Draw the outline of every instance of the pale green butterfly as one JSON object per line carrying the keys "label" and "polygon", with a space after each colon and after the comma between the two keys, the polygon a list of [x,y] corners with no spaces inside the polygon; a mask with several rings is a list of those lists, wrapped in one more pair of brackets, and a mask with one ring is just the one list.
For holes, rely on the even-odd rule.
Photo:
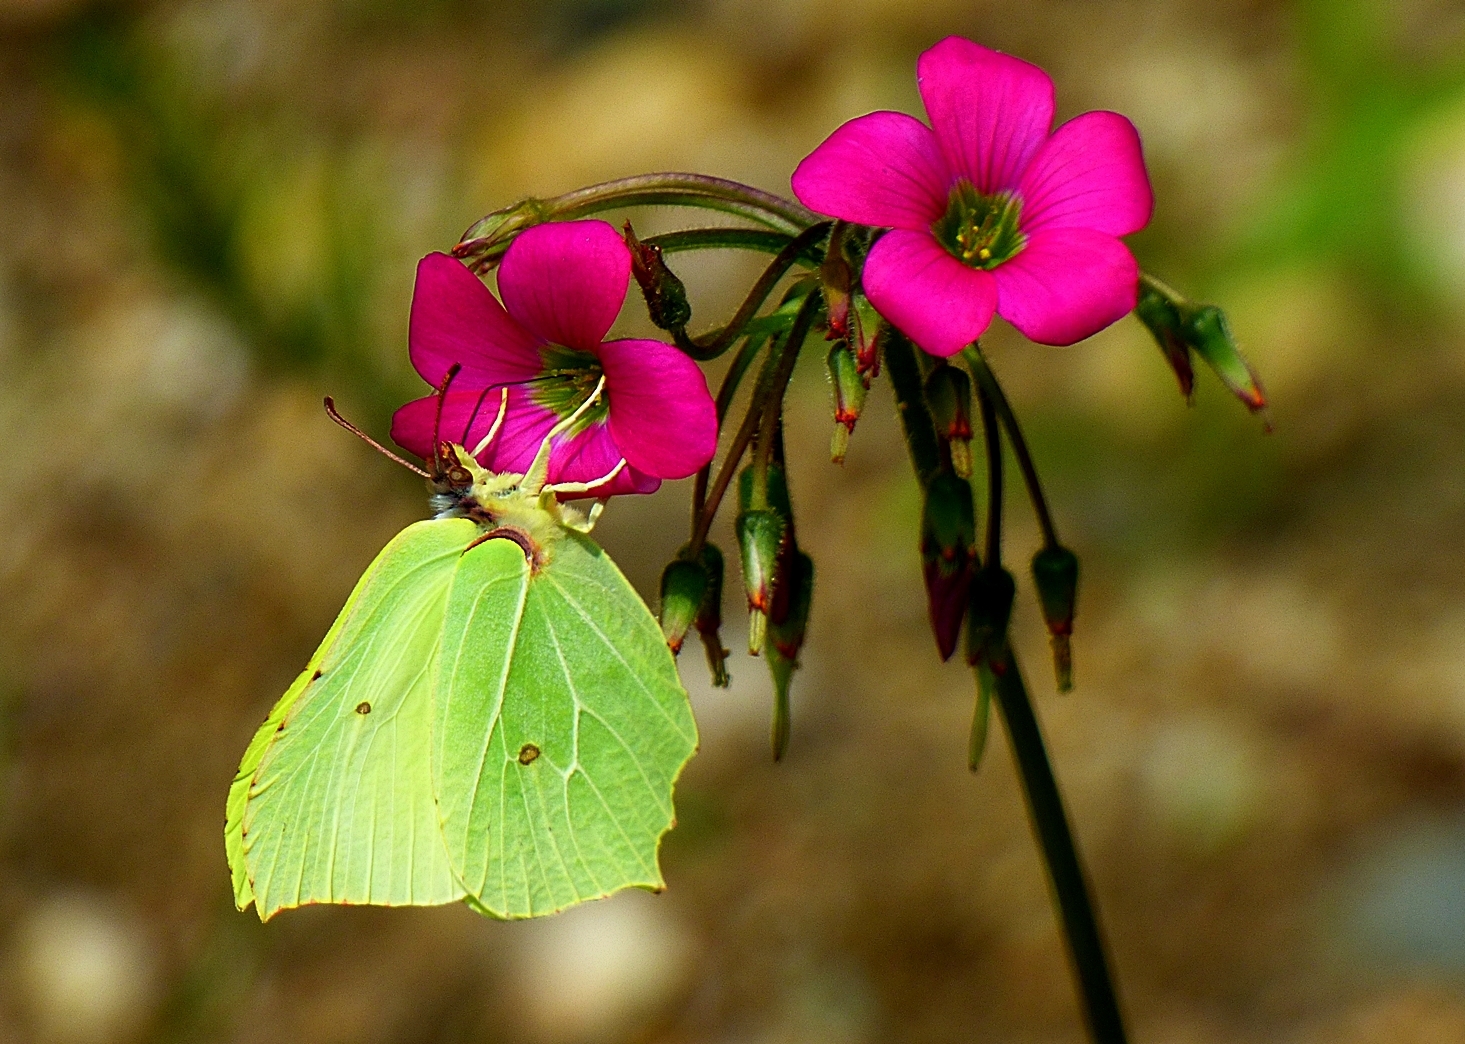
{"label": "pale green butterfly", "polygon": [[659,840],[674,823],[672,785],[697,746],[696,723],[656,619],[611,560],[587,535],[604,502],[584,514],[556,499],[555,492],[590,492],[619,473],[586,484],[547,484],[550,440],[575,423],[603,391],[603,379],[590,398],[546,436],[526,475],[486,472],[475,463],[504,421],[506,389],[492,430],[472,453],[439,441],[433,476],[435,518],[413,524],[396,536],[368,567],[313,657],[257,731],[229,791],[225,835],[237,906],[254,905],[261,918],[304,904],[438,905],[460,900],[493,917],[522,918],[547,914],[630,887],[663,888],[658,859]]}

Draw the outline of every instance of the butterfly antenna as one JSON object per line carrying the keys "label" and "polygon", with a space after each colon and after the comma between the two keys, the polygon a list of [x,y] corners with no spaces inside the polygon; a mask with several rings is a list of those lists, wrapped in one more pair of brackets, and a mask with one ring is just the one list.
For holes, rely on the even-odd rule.
{"label": "butterfly antenna", "polygon": [[340,415],[331,397],[327,396],[324,400],[325,409],[333,421],[362,440],[389,459],[426,479],[432,477],[426,470],[410,462],[383,446],[366,433]]}
{"label": "butterfly antenna", "polygon": [[461,369],[461,364],[455,362],[448,369],[436,392],[437,403],[434,421],[432,444],[432,456],[433,474],[429,477],[435,481],[441,478],[442,470],[441,463],[443,456],[440,438],[442,416],[444,411],[446,396],[451,385]]}

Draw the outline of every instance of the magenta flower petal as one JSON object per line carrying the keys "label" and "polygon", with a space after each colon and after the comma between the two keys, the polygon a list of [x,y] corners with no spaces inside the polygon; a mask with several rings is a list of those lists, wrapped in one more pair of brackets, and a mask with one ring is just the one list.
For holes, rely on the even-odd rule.
{"label": "magenta flower petal", "polygon": [[717,413],[701,368],[681,351],[660,341],[627,339],[603,343],[598,354],[605,371],[609,412],[609,429],[629,465],[651,475],[671,480],[693,474],[711,459],[717,447]]}
{"label": "magenta flower petal", "polygon": [[918,85],[933,128],[953,174],[967,177],[980,193],[991,194],[1016,187],[1023,170],[1047,138],[1054,113],[1054,89],[1050,77],[1035,65],[981,46],[969,40],[952,35],[923,53],[918,62]]}
{"label": "magenta flower petal", "polygon": [[1038,152],[1018,183],[1023,202],[1021,225],[1029,233],[1056,228],[1087,228],[1119,237],[1135,232],[1147,225],[1153,208],[1153,195],[1145,167],[1138,131],[1127,118],[1112,112],[1099,111],[1082,114],[1059,128]]}
{"label": "magenta flower petal", "polygon": [[1049,229],[1032,234],[1021,253],[992,272],[997,284],[998,312],[1033,342],[1065,346],[1089,336],[1132,311],[1137,301],[1139,268],[1129,250],[1115,237],[1088,229]]}
{"label": "magenta flower petal", "polygon": [[510,318],[489,289],[459,261],[443,253],[432,253],[419,261],[409,324],[409,353],[415,369],[430,384],[436,387],[454,362],[463,367],[456,381],[477,386],[526,379],[537,373],[542,363],[534,338]]}
{"label": "magenta flower petal", "polygon": [[[504,423],[493,441],[478,458],[481,465],[495,471],[523,471],[556,418],[552,412],[534,402],[522,388],[511,388]],[[502,400],[500,389],[459,390],[455,387],[444,400],[439,434],[443,441],[462,445],[471,452],[488,433],[497,418]],[[391,430],[392,441],[426,460],[430,459],[434,426],[437,421],[437,395],[431,395],[407,403],[394,413]]]}
{"label": "magenta flower petal", "polygon": [[992,272],[968,267],[949,254],[929,233],[896,229],[883,235],[872,248],[864,265],[863,286],[870,301],[881,314],[927,352],[944,357],[955,354],[986,331],[998,303],[998,291]]}
{"label": "magenta flower petal", "polygon": [[[577,482],[586,483],[595,481],[610,473],[625,455],[607,424],[597,423],[578,433],[572,438],[557,442],[551,455],[550,474],[552,483]],[[631,493],[651,493],[660,487],[661,479],[630,466],[628,459],[628,465],[610,482],[587,493],[564,493],[562,499],[581,497],[599,497]]]}
{"label": "magenta flower petal", "polygon": [[845,122],[799,164],[790,180],[794,193],[804,205],[819,213],[862,224],[924,230],[944,212],[951,178],[934,133],[920,121],[903,113],[880,111]]}
{"label": "magenta flower petal", "polygon": [[629,282],[631,261],[628,248],[613,227],[604,221],[591,220],[541,224],[520,233],[506,253],[498,274],[499,291],[509,315],[545,341],[586,351],[595,350],[614,322],[624,302]]}

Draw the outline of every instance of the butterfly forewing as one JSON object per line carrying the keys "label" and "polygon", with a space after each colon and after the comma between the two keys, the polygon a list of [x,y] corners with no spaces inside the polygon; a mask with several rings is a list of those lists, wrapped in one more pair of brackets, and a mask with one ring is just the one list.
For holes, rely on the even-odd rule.
{"label": "butterfly forewing", "polygon": [[[240,778],[248,780],[239,840],[248,882],[262,919],[283,908],[322,902],[428,906],[461,899],[464,894],[450,867],[433,798],[429,757],[433,673],[452,572],[478,528],[465,518],[414,523],[395,538],[372,564],[305,674],[282,699],[247,754]],[[252,754],[258,765],[247,777]]]}
{"label": "butterfly forewing", "polygon": [[533,917],[633,886],[660,888],[657,850],[660,838],[673,824],[672,787],[698,743],[690,706],[659,628],[642,601],[603,551],[585,537],[569,533],[556,544],[550,564],[532,575],[517,543],[491,539],[464,555],[454,575],[443,626],[443,641],[435,690],[433,779],[451,863],[474,905],[500,917]]}

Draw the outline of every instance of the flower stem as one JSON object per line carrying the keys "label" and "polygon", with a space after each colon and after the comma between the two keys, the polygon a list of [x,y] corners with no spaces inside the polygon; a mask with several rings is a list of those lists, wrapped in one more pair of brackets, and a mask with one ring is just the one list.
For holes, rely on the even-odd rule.
{"label": "flower stem", "polygon": [[986,388],[979,385],[977,390],[979,408],[982,421],[987,464],[988,488],[984,563],[989,569],[1001,565],[1001,532],[1003,489],[1003,472],[1002,449],[996,413]]}
{"label": "flower stem", "polygon": [[[680,230],[647,237],[643,242],[658,247],[666,254],[708,249],[738,249],[775,255],[781,252],[794,237],[784,233],[766,230],[729,227],[710,227]],[[811,266],[817,266],[821,259],[817,251],[810,248],[797,260]]]}
{"label": "flower stem", "polygon": [[819,220],[818,216],[792,201],[734,181],[689,173],[654,173],[618,179],[576,190],[547,200],[528,199],[485,216],[468,229],[452,252],[479,272],[490,267],[499,260],[516,234],[524,229],[543,222],[583,217],[609,210],[656,205],[695,207],[730,213],[778,232],[795,235]]}
{"label": "flower stem", "polygon": [[813,325],[822,298],[818,292],[812,289],[806,296],[781,345],[781,351],[769,356],[745,416],[710,489],[692,535],[690,550],[693,555],[700,552],[727,488],[745,451],[760,428],[769,395],[776,386],[779,390],[778,401],[782,401],[782,389],[786,384],[803,343]]}
{"label": "flower stem", "polygon": [[981,351],[979,343],[975,342],[964,350],[963,354],[980,388],[991,401],[1007,433],[1040,525],[1045,545],[1050,547],[1058,544],[1056,532],[1034,463],[1016,417],[1006,396]]}
{"label": "flower stem", "polygon": [[821,222],[811,226],[789,241],[768,266],[756,282],[732,319],[722,330],[706,335],[700,339],[688,338],[684,331],[672,331],[677,346],[694,359],[705,361],[718,357],[740,336],[778,283],[804,252],[816,244],[829,232],[832,222]]}
{"label": "flower stem", "polygon": [[1015,655],[1008,649],[996,677],[996,694],[1018,766],[1035,832],[1041,845],[1058,904],[1069,949],[1078,978],[1086,1021],[1095,1044],[1125,1044],[1127,1038],[1092,898],[1040,730]]}
{"label": "flower stem", "polygon": [[883,353],[907,444],[919,482],[924,489],[940,468],[941,458],[939,443],[924,395],[922,376],[914,345],[893,327],[886,323],[881,332]]}
{"label": "flower stem", "polygon": [[[717,430],[721,430],[732,401],[743,378],[758,354],[769,339],[765,336],[756,336],[748,338],[735,356],[719,388],[716,402]],[[692,511],[692,529],[694,536],[705,504],[711,469],[711,460],[697,472],[694,484]]]}

